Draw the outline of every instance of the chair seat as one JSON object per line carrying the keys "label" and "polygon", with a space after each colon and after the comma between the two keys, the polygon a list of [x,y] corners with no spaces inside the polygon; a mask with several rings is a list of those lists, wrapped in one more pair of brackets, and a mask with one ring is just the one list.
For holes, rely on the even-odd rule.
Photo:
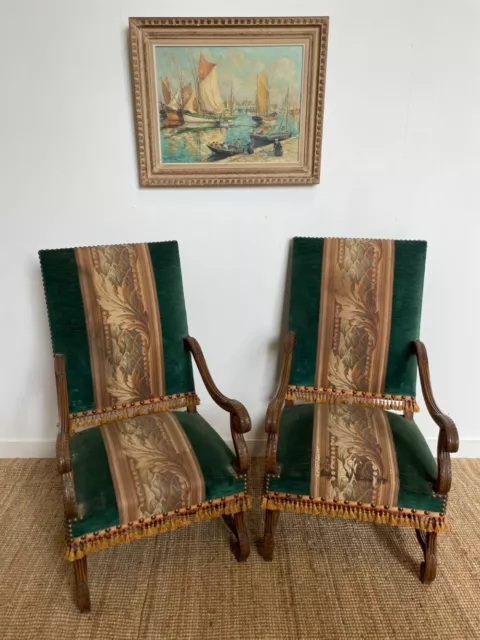
{"label": "chair seat", "polygon": [[134,532],[136,537],[149,533],[142,530],[149,527],[152,533],[170,528],[174,521],[184,519],[178,524],[188,524],[187,520],[196,515],[198,519],[243,510],[244,477],[237,477],[233,466],[235,456],[220,436],[199,414],[182,411],[167,411],[120,420],[79,432],[71,438],[71,454],[78,513],[79,517],[72,525],[70,540],[78,538],[92,542],[91,534],[111,536]]}
{"label": "chair seat", "polygon": [[[365,505],[379,507],[385,517],[381,522],[404,524],[388,518],[386,514],[394,512],[404,517],[403,511],[407,510],[414,515],[409,526],[416,526],[415,517],[442,513],[442,498],[435,496],[434,490],[437,474],[436,462],[425,440],[416,424],[398,414],[380,409],[356,405],[326,404],[304,404],[285,408],[280,420],[278,454],[279,472],[277,476],[270,476],[267,481],[268,495],[276,498],[278,507],[288,509],[287,504],[280,506],[283,493],[335,505]],[[354,517],[360,509],[343,508],[347,517]],[[361,519],[379,520],[373,517]]]}

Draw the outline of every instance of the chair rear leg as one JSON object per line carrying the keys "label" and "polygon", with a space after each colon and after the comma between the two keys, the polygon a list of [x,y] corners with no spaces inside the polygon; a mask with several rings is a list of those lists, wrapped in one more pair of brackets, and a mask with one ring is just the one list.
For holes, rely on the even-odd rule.
{"label": "chair rear leg", "polygon": [[76,587],[77,605],[80,611],[85,612],[89,612],[91,608],[87,572],[87,558],[85,557],[73,562],[73,566],[76,583]]}
{"label": "chair rear leg", "polygon": [[223,515],[223,518],[228,527],[235,537],[235,541],[232,543],[231,547],[237,561],[244,561],[249,557],[250,551],[250,547],[248,535],[246,527],[246,520],[244,512],[240,512],[233,515]]}
{"label": "chair rear leg", "polygon": [[265,512],[265,522],[264,537],[259,546],[259,552],[265,561],[270,561],[273,559],[274,547],[275,546],[274,537],[280,514],[280,511],[267,509]]}
{"label": "chair rear leg", "polygon": [[427,532],[416,529],[417,538],[424,554],[424,562],[421,563],[420,572],[420,580],[424,583],[428,584],[434,581],[436,577],[437,563],[437,533],[433,532]]}

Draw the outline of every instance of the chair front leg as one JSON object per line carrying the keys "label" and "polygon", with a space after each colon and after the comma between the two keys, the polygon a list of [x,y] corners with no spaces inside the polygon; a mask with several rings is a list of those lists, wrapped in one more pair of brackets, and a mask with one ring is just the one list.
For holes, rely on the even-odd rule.
{"label": "chair front leg", "polygon": [[89,612],[91,608],[87,571],[87,558],[85,557],[73,562],[73,566],[76,583],[77,605],[81,612]]}
{"label": "chair front leg", "polygon": [[259,544],[259,552],[263,559],[267,561],[273,560],[273,556],[275,544],[274,538],[280,514],[280,511],[267,509],[265,511],[265,524],[263,540]]}
{"label": "chair front leg", "polygon": [[223,518],[228,527],[235,537],[235,541],[231,544],[232,551],[238,562],[244,561],[249,557],[250,551],[250,547],[248,535],[246,527],[246,520],[244,512],[240,512],[233,515],[223,515]]}
{"label": "chair front leg", "polygon": [[417,539],[421,547],[424,554],[424,562],[421,563],[420,572],[420,580],[424,583],[428,584],[434,581],[436,577],[437,565],[437,538],[438,534],[435,532],[427,532],[416,529]]}

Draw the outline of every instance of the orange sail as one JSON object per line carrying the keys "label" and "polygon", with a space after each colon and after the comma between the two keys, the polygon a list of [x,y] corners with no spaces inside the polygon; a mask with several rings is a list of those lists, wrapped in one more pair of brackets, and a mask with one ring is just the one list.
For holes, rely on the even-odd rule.
{"label": "orange sail", "polygon": [[200,55],[198,70],[198,93],[199,111],[203,113],[212,114],[216,114],[223,113],[225,107],[219,89],[216,68],[217,65],[206,60],[203,55]]}
{"label": "orange sail", "polygon": [[201,53],[200,55],[198,70],[198,74],[199,80],[203,80],[207,78],[207,77],[216,66],[217,65],[206,60],[206,59]]}
{"label": "orange sail", "polygon": [[268,114],[270,107],[269,96],[269,92],[266,73],[264,72],[257,75],[257,102],[256,106],[258,115],[264,115]]}

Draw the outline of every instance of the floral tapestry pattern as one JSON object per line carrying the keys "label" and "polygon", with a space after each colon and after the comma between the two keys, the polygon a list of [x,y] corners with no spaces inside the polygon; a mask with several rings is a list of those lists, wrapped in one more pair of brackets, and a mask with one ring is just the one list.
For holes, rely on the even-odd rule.
{"label": "floral tapestry pattern", "polygon": [[383,410],[359,406],[319,404],[315,406],[312,457],[311,494],[317,498],[335,499],[394,506],[398,504],[399,479],[394,445],[387,415]]}
{"label": "floral tapestry pattern", "polygon": [[205,490],[203,476],[196,456],[180,424],[173,413],[166,412],[129,419],[102,426],[101,430],[109,461],[121,522],[127,522],[204,502]]}
{"label": "floral tapestry pattern", "polygon": [[389,344],[393,283],[394,253],[394,241],[380,240],[326,239],[324,246],[316,379],[315,383],[317,387],[381,393],[384,389]]}
{"label": "floral tapestry pattern", "polygon": [[96,407],[102,407],[146,399],[153,395],[164,395],[163,359],[160,318],[154,279],[147,245],[114,245],[76,249],[76,256],[86,317]]}

